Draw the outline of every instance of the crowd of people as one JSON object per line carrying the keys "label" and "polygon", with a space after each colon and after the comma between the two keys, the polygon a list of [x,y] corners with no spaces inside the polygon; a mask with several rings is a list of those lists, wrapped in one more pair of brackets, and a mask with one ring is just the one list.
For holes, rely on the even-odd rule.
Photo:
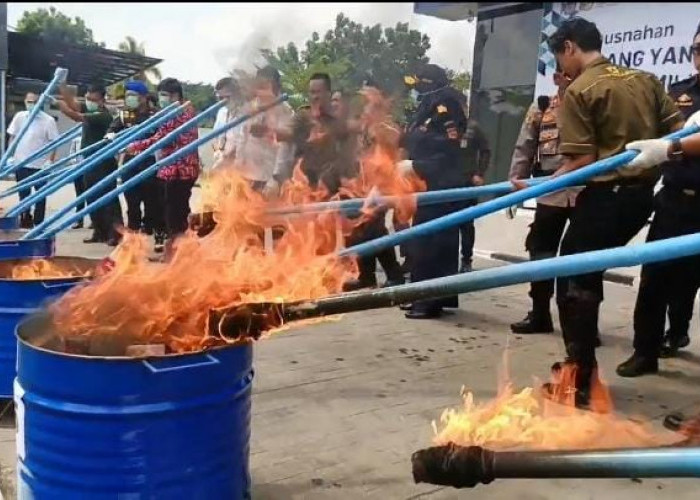
{"label": "crowd of people", "polygon": [[[525,246],[532,260],[626,245],[653,217],[647,239],[651,241],[700,231],[700,134],[681,140],[657,139],[686,125],[700,122],[700,79],[697,75],[673,85],[668,93],[655,75],[611,64],[601,53],[602,37],[595,24],[577,17],[565,22],[548,40],[558,64],[553,78],[559,92],[552,96],[539,96],[528,110],[513,153],[510,175],[514,190],[526,188],[525,179],[548,175],[557,177],[632,148],[642,153],[625,167],[594,177],[583,185],[539,198]],[[466,97],[451,86],[444,69],[430,63],[405,79],[417,106],[404,129],[388,121],[370,121],[351,107],[352,93],[335,88],[328,74],[316,72],[308,82],[308,103],[295,111],[286,102],[224,133],[212,144],[215,168],[233,168],[267,199],[275,198],[297,164],[313,189],[324,191],[326,200],[338,195],[344,182],[360,175],[358,159],[362,151],[379,142],[397,153],[395,175],[419,177],[430,191],[482,185],[491,158],[489,144],[477,123],[468,118]],[[688,327],[700,281],[698,256],[643,266],[634,317],[634,354],[617,368],[618,376],[633,377],[658,371],[658,358],[674,356],[689,343]],[[517,334],[551,333],[554,329],[549,303],[555,295],[567,357],[552,369],[574,368],[577,406],[587,407],[597,375],[596,348],[601,344],[598,323],[603,293],[603,272],[531,283],[532,308],[525,318],[510,327]],[[379,261],[387,277],[384,287],[403,284],[407,273],[413,282],[470,271],[474,241],[474,223],[427,235],[401,247],[404,269],[393,249],[359,259],[359,278],[345,285],[346,291],[377,286],[376,265]],[[161,168],[152,178],[127,193],[127,228],[153,234],[158,252],[188,228],[189,200],[201,168],[197,152]],[[125,109],[114,119],[105,106],[105,88],[90,86],[81,105],[66,91],[58,102],[60,111],[83,126],[82,148],[147,120],[157,109],[185,100],[180,82],[168,77],[157,86],[158,101],[154,106],[143,81],[126,84]],[[281,73],[270,66],[259,69],[251,83],[225,77],[216,84],[216,97],[226,103],[217,116],[215,129],[277,99],[282,91]],[[147,137],[129,144],[123,158],[109,158],[76,184],[78,194],[101,179],[194,116],[191,107]],[[121,211],[116,201],[92,213],[93,235],[84,242],[118,243]],[[15,156],[20,159],[58,136],[54,120],[41,114]],[[448,309],[457,307],[457,297],[416,301],[403,307],[409,319],[438,318]],[[347,237],[348,246],[387,235],[386,211],[379,210]],[[414,226],[439,218],[476,203],[471,201],[419,206],[411,219]],[[139,165],[141,170],[197,139],[195,127]],[[25,228],[43,220],[44,204],[37,204],[34,214],[21,215]],[[16,173],[19,181],[27,176],[51,157],[37,160]],[[692,42],[695,69],[700,71],[700,30]],[[21,111],[10,125],[10,135],[20,128],[27,113]],[[363,87],[387,95],[387,91],[368,78]],[[545,389],[552,398],[563,392],[551,383]],[[28,111],[38,96],[28,93],[25,100]],[[406,227],[395,219],[394,229]],[[666,315],[671,327],[665,333]],[[654,193],[661,179],[663,188]]]}

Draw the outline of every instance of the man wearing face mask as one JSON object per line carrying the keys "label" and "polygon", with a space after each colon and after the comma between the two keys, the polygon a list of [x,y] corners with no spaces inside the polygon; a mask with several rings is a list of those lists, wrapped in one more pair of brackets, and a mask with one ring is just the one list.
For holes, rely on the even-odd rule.
{"label": "man wearing face mask", "polygon": [[[142,231],[150,235],[155,234],[157,252],[162,251],[162,246],[164,242],[164,227],[162,209],[159,205],[158,183],[154,173],[152,177],[135,186],[125,193],[127,205],[127,227],[133,231]],[[108,130],[105,138],[112,139],[116,133],[139,124],[145,121],[155,113],[148,101],[148,88],[143,81],[134,80],[125,83],[125,106],[114,120]],[[156,161],[152,155],[141,161],[136,167],[121,176],[122,184],[152,165]],[[124,154],[122,164],[126,163],[132,159],[134,155]],[[142,203],[144,207],[143,214],[141,208]]]}
{"label": "man wearing face mask", "polygon": [[[215,87],[215,95],[218,100],[224,100],[227,102],[226,106],[220,109],[217,113],[213,129],[215,130],[237,118],[240,113],[242,105],[242,97],[241,90],[236,80],[230,77],[225,77],[218,81]],[[232,162],[235,154],[235,146],[239,132],[239,126],[229,130],[224,134],[219,136],[212,141],[212,147],[214,151],[212,169],[217,168],[226,163]]]}
{"label": "man wearing face mask", "polygon": [[[87,90],[84,103],[78,104],[65,86],[61,88],[61,95],[62,99],[57,101],[60,111],[68,117],[75,121],[82,122],[82,132],[81,147],[85,148],[103,139],[113,119],[105,104],[106,90],[102,84],[92,84]],[[122,224],[121,208],[117,199],[92,212],[93,234],[91,238],[86,239],[83,243],[106,243],[111,246],[116,246],[120,238],[116,228]],[[88,189],[116,170],[117,164],[115,157],[109,157],[86,173],[84,177],[86,190]],[[92,195],[87,201],[91,203],[115,187],[116,182]]]}
{"label": "man wearing face mask", "polygon": [[[193,186],[199,175],[200,167],[199,153],[195,151],[160,169],[157,174],[157,178],[160,182],[161,205],[164,210],[165,225],[168,239],[165,244],[166,260],[172,256],[173,243],[178,236],[186,231],[188,227],[188,216],[190,212],[189,202]],[[162,125],[158,129],[151,137],[133,142],[127,148],[127,153],[133,155],[140,153],[194,117],[196,112],[192,106],[188,106],[183,112]],[[166,78],[160,82],[157,89],[159,106],[162,110],[173,102],[182,103],[184,99],[182,87],[179,81],[173,78]],[[165,158],[198,139],[198,130],[196,126],[183,132],[173,141],[162,148],[159,153],[159,158]]]}
{"label": "man wearing face mask", "polygon": [[[400,161],[397,166],[402,175],[416,175],[424,181],[430,191],[461,187],[465,185],[464,169],[460,162],[460,141],[467,128],[467,120],[463,110],[461,94],[449,85],[445,70],[433,64],[428,64],[413,78],[407,78],[406,83],[415,85],[415,89],[419,94],[419,105],[413,120],[409,126],[401,144],[410,159]],[[422,237],[410,244],[411,268],[411,281],[415,282],[455,274],[457,270],[459,249],[459,228],[450,228],[435,234]],[[408,319],[424,319],[441,317],[444,308],[458,307],[457,296],[448,298],[418,301],[412,304],[406,314]],[[419,206],[413,219],[413,224],[418,225],[449,214],[461,208],[459,203],[444,203],[436,205]]]}
{"label": "man wearing face mask", "polygon": [[[59,134],[55,119],[42,110],[37,114],[19,143],[13,156],[12,163],[18,163],[56,139]],[[38,100],[38,96],[32,92],[28,92],[25,97],[25,103],[26,111],[20,111],[13,118],[8,128],[11,143],[15,139]],[[43,157],[35,160],[16,171],[16,181],[20,182],[40,169],[54,161],[56,156],[56,149]],[[46,202],[44,198],[34,206],[33,217],[30,208],[20,215],[20,224],[22,228],[30,228],[41,223],[44,219]],[[30,195],[32,188],[28,188],[19,192],[20,201],[24,199]],[[36,193],[44,184],[38,184],[33,188]]]}

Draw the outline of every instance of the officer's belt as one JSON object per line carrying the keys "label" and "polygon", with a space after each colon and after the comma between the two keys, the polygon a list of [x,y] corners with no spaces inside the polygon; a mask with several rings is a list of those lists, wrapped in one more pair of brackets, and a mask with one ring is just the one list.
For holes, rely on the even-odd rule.
{"label": "officer's belt", "polygon": [[616,179],[607,181],[591,181],[585,184],[587,188],[596,188],[616,190],[620,188],[653,188],[657,181],[656,179],[625,178]]}

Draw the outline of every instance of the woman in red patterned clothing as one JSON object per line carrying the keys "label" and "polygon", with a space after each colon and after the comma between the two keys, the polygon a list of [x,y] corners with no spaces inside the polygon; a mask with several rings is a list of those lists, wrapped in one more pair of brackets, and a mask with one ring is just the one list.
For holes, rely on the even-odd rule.
{"label": "woman in red patterned clothing", "polygon": [[[157,171],[157,178],[161,181],[164,213],[168,240],[166,247],[170,248],[175,238],[186,231],[188,226],[187,220],[190,212],[189,202],[192,189],[200,171],[200,162],[199,155],[196,151]],[[143,151],[174,130],[193,118],[196,114],[194,109],[190,106],[178,116],[162,125],[150,138],[136,141],[128,146],[129,155]],[[157,89],[159,106],[162,109],[174,102],[182,103],[183,99],[182,87],[179,81],[173,78],[166,78],[160,82]],[[157,159],[164,158],[198,139],[198,126],[193,126],[178,136],[175,141],[171,142],[156,153]],[[160,242],[156,238],[156,248]]]}

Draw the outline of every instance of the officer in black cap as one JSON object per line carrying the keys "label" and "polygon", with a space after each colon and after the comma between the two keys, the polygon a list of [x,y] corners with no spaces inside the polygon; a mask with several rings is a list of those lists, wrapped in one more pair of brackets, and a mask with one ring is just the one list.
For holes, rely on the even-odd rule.
{"label": "officer in black cap", "polygon": [[[466,186],[466,181],[463,167],[460,163],[460,141],[467,128],[467,119],[461,105],[462,98],[460,93],[450,86],[445,70],[434,64],[428,64],[414,77],[406,77],[406,83],[414,88],[419,104],[415,116],[402,140],[402,146],[407,153],[407,159],[399,162],[398,167],[403,175],[416,175],[426,182],[428,191],[440,190]],[[411,243],[411,281],[415,282],[455,274],[457,270],[459,251],[459,228],[451,228],[421,238]],[[440,317],[445,307],[458,307],[457,296],[448,298],[417,301],[412,304],[406,314],[408,319],[423,319]],[[459,209],[459,203],[445,203],[427,206],[419,206],[413,219],[413,224],[418,225],[449,214]]]}

